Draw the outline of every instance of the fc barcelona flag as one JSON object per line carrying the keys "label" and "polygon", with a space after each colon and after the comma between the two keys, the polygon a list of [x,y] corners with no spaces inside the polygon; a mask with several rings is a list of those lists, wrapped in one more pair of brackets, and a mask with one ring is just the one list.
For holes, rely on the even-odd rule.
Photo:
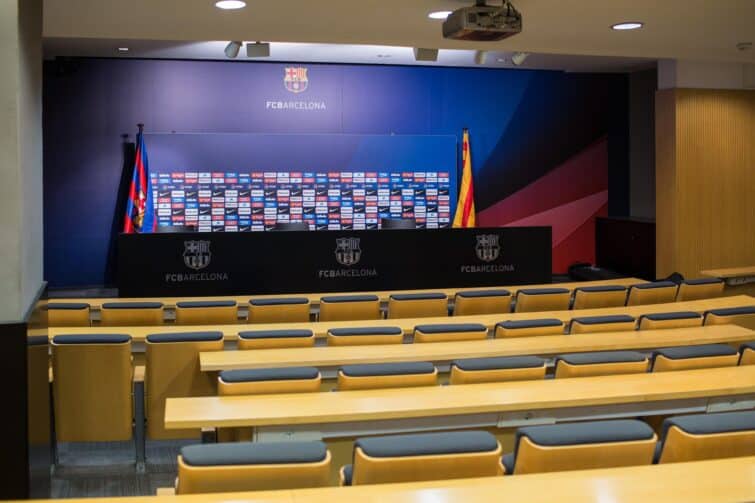
{"label": "fc barcelona flag", "polygon": [[463,169],[461,185],[457,207],[453,223],[453,228],[460,228],[475,227],[475,216],[474,195],[472,169],[471,155],[469,137],[469,131],[465,128],[463,132],[462,153],[462,157]]}
{"label": "fc barcelona flag", "polygon": [[153,198],[146,147],[143,135],[143,125],[140,124],[137,136],[135,163],[127,203],[123,229],[123,233],[149,233],[154,231],[156,226],[156,219],[154,209]]}

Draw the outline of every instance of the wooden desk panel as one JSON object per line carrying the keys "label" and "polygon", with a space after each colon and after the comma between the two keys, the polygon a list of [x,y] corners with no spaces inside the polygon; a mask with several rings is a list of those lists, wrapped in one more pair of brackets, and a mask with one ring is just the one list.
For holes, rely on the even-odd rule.
{"label": "wooden desk panel", "polygon": [[715,277],[724,279],[726,278],[755,276],[755,266],[747,266],[743,267],[727,268],[705,270],[700,273],[705,276]]}

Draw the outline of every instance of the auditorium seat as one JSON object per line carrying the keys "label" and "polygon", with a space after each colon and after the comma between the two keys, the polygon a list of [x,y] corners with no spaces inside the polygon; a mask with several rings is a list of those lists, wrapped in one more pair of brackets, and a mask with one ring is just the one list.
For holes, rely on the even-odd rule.
{"label": "auditorium seat", "polygon": [[502,357],[461,359],[452,361],[450,368],[449,384],[469,384],[491,382],[501,382],[544,379],[546,371],[546,363],[544,359],[533,356],[523,356],[519,357]]}
{"label": "auditorium seat", "polygon": [[634,317],[627,315],[610,315],[608,316],[577,317],[571,320],[569,327],[569,333],[573,334],[618,331],[631,331],[636,329],[636,321]]}
{"label": "auditorium seat", "polygon": [[407,363],[367,364],[355,365],[346,365],[341,367],[338,372],[337,382],[338,390],[342,391],[364,389],[390,388],[403,387],[430,386],[437,384],[437,370],[431,362],[409,362]]}
{"label": "auditorium seat", "polygon": [[524,427],[518,429],[515,436],[514,452],[503,457],[503,463],[506,474],[523,474],[619,467],[652,464],[657,438],[653,430],[646,423],[636,420],[611,420]]}
{"label": "auditorium seat", "polygon": [[152,439],[200,438],[200,429],[168,430],[164,427],[165,402],[167,398],[205,396],[212,396],[216,394],[216,379],[212,374],[200,371],[199,352],[222,351],[224,347],[223,332],[194,332],[151,334],[146,337],[145,397],[147,425],[147,436]]}
{"label": "auditorium seat", "polygon": [[657,463],[682,462],[746,456],[755,456],[755,410],[740,411],[710,414],[699,414],[680,416],[667,418],[663,423],[661,443],[658,450]]}
{"label": "auditorium seat", "polygon": [[511,293],[507,290],[499,289],[501,290],[487,290],[465,291],[456,293],[454,301],[453,316],[460,316],[509,313],[511,309]]}
{"label": "auditorium seat", "polygon": [[704,315],[704,325],[733,324],[743,326],[755,330],[755,306],[744,306],[746,307],[731,308],[715,309],[707,311]]}
{"label": "auditorium seat", "polygon": [[557,356],[555,360],[555,378],[562,378],[585,377],[597,376],[642,373],[647,372],[648,366],[648,357],[640,353],[631,351],[607,351],[603,352],[576,353]]}
{"label": "auditorium seat", "polygon": [[221,324],[234,324],[238,323],[238,313],[236,300],[222,300],[220,301],[185,301],[176,303],[175,316],[175,322],[179,325],[198,325]]}
{"label": "auditorium seat", "polygon": [[248,323],[261,323],[306,322],[310,321],[310,309],[309,300],[305,297],[296,297],[292,298],[258,299],[252,299],[249,301],[248,316]]}
{"label": "auditorium seat", "polygon": [[409,434],[364,438],[358,438],[354,443],[353,464],[341,468],[341,485],[346,486],[354,485],[442,480],[502,475],[500,460],[502,450],[494,435],[484,431],[462,431],[433,433]]}
{"label": "auditorium seat", "polygon": [[487,338],[488,331],[485,325],[473,323],[451,323],[447,324],[437,324],[417,325],[414,329],[414,342],[424,343],[470,340],[482,340]]}
{"label": "auditorium seat", "polygon": [[747,343],[740,346],[740,356],[739,365],[755,365],[755,341]]}
{"label": "auditorium seat", "polygon": [[108,302],[101,305],[100,314],[100,324],[104,326],[146,326],[159,325],[163,324],[163,304],[160,302]]}
{"label": "auditorium seat", "polygon": [[448,316],[448,297],[443,293],[439,293],[434,292],[430,293],[398,294],[393,294],[389,296],[387,317],[392,319],[401,318],[437,317]]}
{"label": "auditorium seat", "polygon": [[132,391],[133,373],[131,355],[131,337],[127,335],[107,334],[75,335],[58,335],[52,339],[53,386],[55,429],[58,442],[85,442],[126,441],[132,439]]}
{"label": "auditorium seat", "polygon": [[499,322],[495,328],[495,338],[527,337],[531,336],[550,335],[563,335],[565,325],[562,320],[553,318],[548,318],[544,319],[522,320]]}
{"label": "auditorium seat", "polygon": [[305,222],[279,222],[274,225],[272,230],[275,231],[291,232],[296,231],[309,231],[310,229],[309,224]]}
{"label": "auditorium seat", "polygon": [[703,345],[663,348],[656,350],[653,355],[652,372],[658,372],[680,370],[699,369],[716,367],[737,366],[739,358],[739,354],[735,349],[725,344],[709,344]]}
{"label": "auditorium seat", "polygon": [[375,345],[394,344],[402,344],[404,337],[403,330],[398,327],[357,327],[353,328],[337,328],[329,329],[327,333],[327,346],[333,346]]}
{"label": "auditorium seat", "polygon": [[639,322],[639,330],[680,328],[701,326],[703,319],[702,315],[696,312],[686,311],[684,312],[656,313],[641,316]]}
{"label": "auditorium seat", "polygon": [[340,321],[367,320],[382,319],[382,314],[380,308],[380,298],[376,295],[334,295],[320,298],[319,317],[319,321]]}
{"label": "auditorium seat", "polygon": [[579,287],[574,290],[574,298],[572,308],[576,310],[583,309],[589,309],[613,307],[620,307],[625,305],[627,296],[627,288],[619,285],[606,285],[600,286]]}
{"label": "auditorium seat", "polygon": [[562,311],[569,309],[570,299],[570,291],[565,288],[538,288],[536,289],[518,289],[516,297],[515,312]]}
{"label": "auditorium seat", "polygon": [[331,454],[322,441],[300,442],[278,442],[260,443],[254,442],[205,444],[186,446],[181,449],[178,460],[177,495],[193,494],[302,488],[328,486],[330,476]]}
{"label": "auditorium seat", "polygon": [[722,279],[716,278],[701,278],[697,279],[691,279],[685,280],[680,283],[676,299],[678,301],[686,301],[715,298],[723,295],[725,285]]}
{"label": "auditorium seat", "polygon": [[626,305],[631,306],[652,304],[669,303],[674,302],[676,298],[678,286],[676,283],[669,281],[660,281],[633,285],[629,289]]}
{"label": "auditorium seat", "polygon": [[77,326],[82,327],[90,325],[90,305],[87,303],[50,302],[44,307],[47,314],[47,326],[54,327],[70,327]]}
{"label": "auditorium seat", "polygon": [[315,336],[312,330],[306,329],[283,329],[279,330],[271,330],[243,331],[238,334],[239,337],[237,346],[239,350],[267,349],[301,347],[311,347],[315,345]]}

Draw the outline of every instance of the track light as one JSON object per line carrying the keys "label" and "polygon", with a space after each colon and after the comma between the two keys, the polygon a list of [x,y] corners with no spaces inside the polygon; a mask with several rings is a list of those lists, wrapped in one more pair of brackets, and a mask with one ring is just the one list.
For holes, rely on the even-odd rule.
{"label": "track light", "polygon": [[270,44],[268,43],[257,42],[253,43],[246,43],[246,52],[248,58],[264,58],[270,56]]}
{"label": "track light", "polygon": [[224,51],[226,56],[229,58],[236,58],[238,55],[242,45],[242,42],[238,41],[229,42]]}
{"label": "track light", "polygon": [[529,56],[531,54],[524,52],[517,52],[512,55],[511,59],[512,63],[516,66],[518,66],[522,65]]}

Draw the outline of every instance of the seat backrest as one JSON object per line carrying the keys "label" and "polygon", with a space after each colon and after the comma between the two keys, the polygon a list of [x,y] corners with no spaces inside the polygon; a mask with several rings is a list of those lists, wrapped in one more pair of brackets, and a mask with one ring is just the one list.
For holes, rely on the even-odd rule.
{"label": "seat backrest", "polygon": [[607,351],[606,352],[576,353],[557,356],[555,360],[555,378],[562,378],[587,377],[595,376],[640,373],[647,372],[649,358],[639,352],[625,351]]}
{"label": "seat backrest", "polygon": [[131,337],[127,335],[112,334],[92,335],[72,335],[55,336],[52,341],[53,375],[53,389],[56,435],[59,442],[125,441],[132,438],[132,384],[133,374],[131,358]]}
{"label": "seat backrest", "polygon": [[569,330],[570,334],[589,333],[615,331],[631,331],[636,329],[636,320],[632,316],[624,315],[611,315],[609,316],[575,317],[571,321]]}
{"label": "seat backrest", "polygon": [[268,330],[246,331],[239,332],[239,337],[237,345],[239,350],[265,349],[300,347],[311,347],[315,345],[316,340],[313,331],[308,329],[282,329],[278,330]]}
{"label": "seat backrest", "polygon": [[755,411],[748,410],[713,414],[698,414],[668,418],[664,421],[662,431],[662,443],[657,461],[661,463],[681,462],[755,455]]}
{"label": "seat backrest", "polygon": [[704,325],[734,324],[755,330],[755,305],[733,308],[715,309],[707,311],[704,315]]}
{"label": "seat backrest", "polygon": [[507,290],[501,289],[499,290],[482,290],[458,292],[455,296],[453,314],[455,316],[510,313],[512,294]]}
{"label": "seat backrest", "polygon": [[704,345],[675,347],[658,349],[653,353],[652,372],[658,372],[732,366],[737,366],[739,358],[739,354],[735,349],[725,344],[710,344]]}
{"label": "seat backrest", "polygon": [[90,326],[90,304],[84,303],[49,302],[45,308],[47,316],[47,326],[52,327]]}
{"label": "seat backrest", "polygon": [[506,321],[498,323],[495,328],[495,338],[527,337],[531,336],[550,335],[563,335],[565,325],[562,320],[553,318],[545,319]]}
{"label": "seat backrest", "polygon": [[225,300],[223,301],[195,301],[177,302],[175,312],[175,323],[181,325],[237,324],[238,322],[238,312],[236,300]]}
{"label": "seat backrest", "polygon": [[699,279],[683,280],[679,286],[676,301],[689,301],[694,300],[715,298],[723,295],[725,285],[722,279],[716,278],[701,278]]}
{"label": "seat backrest", "polygon": [[660,281],[633,285],[630,287],[626,305],[629,306],[666,303],[670,303],[676,300],[678,285],[670,281]]}
{"label": "seat backrest", "polygon": [[333,346],[375,345],[394,344],[402,344],[404,337],[403,330],[399,327],[357,327],[353,328],[341,328],[328,330],[327,335],[327,346]]}
{"label": "seat backrest", "polygon": [[454,360],[451,364],[449,380],[450,384],[466,384],[490,382],[500,382],[544,379],[547,367],[544,359],[533,356],[522,356],[520,357],[480,358]]}
{"label": "seat backrest", "polygon": [[233,370],[221,371],[218,377],[218,394],[222,396],[237,395],[314,392],[319,391],[321,382],[321,375],[318,369],[311,367],[287,367],[283,368],[253,369],[249,370]]}
{"label": "seat backrest", "polygon": [[376,295],[340,295],[336,296],[325,296],[320,299],[319,314],[319,321],[338,321],[367,320],[382,319],[382,314],[380,308],[380,298]]}
{"label": "seat backrest", "polygon": [[294,297],[292,298],[262,299],[251,299],[249,302],[248,314],[247,323],[281,323],[306,322],[310,321],[310,310],[309,299],[305,297]]}
{"label": "seat backrest", "polygon": [[618,285],[606,285],[604,286],[581,287],[574,289],[574,298],[572,306],[574,310],[625,306],[627,294],[626,287]]}
{"label": "seat backrest", "polygon": [[741,345],[740,350],[740,356],[739,365],[755,365],[755,341]]}
{"label": "seat backrest", "polygon": [[406,363],[370,364],[358,365],[346,365],[341,367],[338,372],[337,382],[338,390],[343,391],[350,390],[407,387],[428,386],[437,385],[438,371],[431,362],[408,362]]}
{"label": "seat backrest", "polygon": [[448,301],[447,296],[443,293],[424,293],[420,294],[394,294],[389,297],[387,318],[443,317],[441,316],[448,316]]}
{"label": "seat backrest", "polygon": [[147,436],[152,439],[200,438],[200,429],[168,430],[164,428],[164,415],[166,399],[176,397],[209,396],[216,394],[216,380],[212,374],[200,371],[199,352],[217,351],[224,350],[223,332],[187,332],[180,333],[150,334],[146,339],[145,395],[147,424]]}
{"label": "seat backrest", "polygon": [[697,312],[687,311],[685,312],[659,313],[648,314],[641,316],[639,322],[639,330],[678,328],[702,326],[703,316]]}
{"label": "seat backrest", "polygon": [[541,288],[537,289],[521,289],[517,291],[515,307],[515,312],[563,311],[569,309],[571,294],[569,290],[564,288]]}
{"label": "seat backrest", "polygon": [[288,442],[266,443],[239,442],[233,443],[202,444],[183,447],[178,460],[177,494],[193,494],[321,487],[328,485],[330,476],[331,454],[321,441],[313,442]]}
{"label": "seat backrest", "polygon": [[456,341],[465,340],[483,340],[487,338],[487,328],[485,325],[472,323],[450,323],[448,324],[439,324],[417,325],[414,329],[414,342],[419,343]]}
{"label": "seat backrest", "polygon": [[103,303],[100,309],[100,325],[105,326],[144,326],[159,325],[163,324],[163,304],[159,302],[112,302],[108,303]]}

